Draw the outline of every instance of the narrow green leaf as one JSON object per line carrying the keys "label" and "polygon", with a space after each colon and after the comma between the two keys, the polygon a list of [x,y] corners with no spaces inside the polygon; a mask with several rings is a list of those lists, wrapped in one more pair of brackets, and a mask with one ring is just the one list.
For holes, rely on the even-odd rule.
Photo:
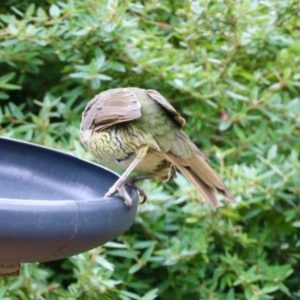
{"label": "narrow green leaf", "polygon": [[59,8],[56,4],[52,4],[50,7],[49,12],[50,16],[54,18],[55,18],[59,17],[61,12]]}

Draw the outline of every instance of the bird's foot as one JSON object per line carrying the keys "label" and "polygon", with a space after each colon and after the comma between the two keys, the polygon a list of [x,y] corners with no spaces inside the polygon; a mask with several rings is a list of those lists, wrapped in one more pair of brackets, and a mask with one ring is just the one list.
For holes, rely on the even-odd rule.
{"label": "bird's foot", "polygon": [[113,195],[118,192],[120,195],[124,200],[124,202],[128,209],[130,209],[132,205],[132,200],[128,193],[127,192],[125,187],[126,181],[124,182],[116,182],[108,191],[105,195],[107,197],[109,197]]}
{"label": "bird's foot", "polygon": [[[143,198],[141,202],[139,203],[141,204],[145,203],[147,200],[147,195],[144,189],[143,189],[136,184],[136,181],[139,181],[134,178],[136,177],[129,177],[126,182],[128,185],[132,187],[138,191],[140,196]],[[140,178],[139,180],[141,180]]]}
{"label": "bird's foot", "polygon": [[141,204],[145,203],[147,200],[147,195],[145,191],[140,187],[136,184],[136,182],[141,180],[152,179],[153,177],[153,175],[151,174],[143,174],[145,175],[140,175],[129,177],[127,178],[126,183],[130,186],[137,190],[139,190],[138,191],[140,195],[143,199],[140,203]]}
{"label": "bird's foot", "polygon": [[113,195],[118,192],[120,195],[124,200],[125,205],[130,209],[132,205],[132,200],[128,193],[127,192],[125,186],[126,184],[132,187],[138,191],[140,196],[144,199],[139,203],[141,204],[145,203],[147,200],[147,195],[145,191],[135,183],[138,181],[153,178],[153,175],[149,174],[146,175],[141,175],[129,177],[124,180],[118,180],[109,190],[105,195],[105,196],[109,197]]}

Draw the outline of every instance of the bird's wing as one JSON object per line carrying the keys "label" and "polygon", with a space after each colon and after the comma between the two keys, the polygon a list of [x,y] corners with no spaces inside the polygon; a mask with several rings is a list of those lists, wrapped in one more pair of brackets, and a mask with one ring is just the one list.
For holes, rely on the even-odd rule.
{"label": "bird's wing", "polygon": [[137,119],[141,116],[141,105],[137,98],[135,94],[126,89],[116,89],[103,92],[94,97],[87,105],[83,113],[82,124],[82,129],[85,130],[92,129],[95,131],[101,131],[113,125],[120,123]]}
{"label": "bird's wing", "polygon": [[154,100],[160,104],[162,106],[173,116],[175,121],[177,122],[180,127],[180,128],[184,126],[185,122],[185,119],[181,117],[177,111],[175,109],[160,93],[155,90],[154,90],[148,89],[150,90],[146,90],[147,94]]}
{"label": "bird's wing", "polygon": [[216,207],[219,205],[217,198],[214,192],[216,190],[222,194],[225,198],[231,202],[234,202],[234,198],[230,194],[226,186],[208,163],[206,157],[180,128],[184,125],[185,121],[164,97],[159,93],[153,90],[147,90],[148,95],[165,109],[169,113],[173,116],[179,127],[174,129],[174,125],[170,124],[167,131],[161,132],[163,127],[152,129],[153,134],[163,153],[166,159],[172,162],[183,174],[197,189],[207,202]]}

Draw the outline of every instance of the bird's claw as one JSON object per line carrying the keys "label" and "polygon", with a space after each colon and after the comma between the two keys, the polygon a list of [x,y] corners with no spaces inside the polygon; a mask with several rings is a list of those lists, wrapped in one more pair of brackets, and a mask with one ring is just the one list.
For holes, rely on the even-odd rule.
{"label": "bird's claw", "polygon": [[113,185],[108,191],[105,195],[105,196],[109,197],[113,195],[118,192],[120,195],[124,200],[125,205],[130,209],[132,205],[132,200],[128,193],[127,192],[125,187],[125,183],[137,190],[142,198],[142,201],[139,203],[141,204],[145,203],[147,200],[147,196],[145,190],[140,187],[136,184],[136,181],[141,180],[141,176],[137,177],[129,177],[123,182],[118,182]]}
{"label": "bird's claw", "polygon": [[140,196],[143,198],[141,202],[139,203],[141,204],[145,203],[147,200],[147,195],[145,191],[135,183],[134,178],[128,178],[126,183],[130,186],[137,190],[138,191]]}
{"label": "bird's claw", "polygon": [[107,197],[109,197],[113,195],[118,192],[123,199],[124,199],[124,204],[128,207],[126,208],[131,209],[132,205],[132,200],[130,196],[128,194],[124,185],[124,184],[122,185],[115,185],[111,187],[105,195]]}

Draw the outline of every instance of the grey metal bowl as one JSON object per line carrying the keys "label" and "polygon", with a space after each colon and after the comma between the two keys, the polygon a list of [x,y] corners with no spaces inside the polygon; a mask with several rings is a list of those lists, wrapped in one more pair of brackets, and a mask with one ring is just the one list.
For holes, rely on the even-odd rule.
{"label": "grey metal bowl", "polygon": [[102,197],[117,179],[117,175],[104,168],[66,153],[40,146],[16,140],[0,137],[0,263],[39,262],[49,261],[64,258],[99,246],[125,232],[132,224],[136,214],[138,202],[138,195],[136,191],[128,187],[128,192],[134,201],[131,210],[127,209],[122,199],[116,196],[112,197]]}

